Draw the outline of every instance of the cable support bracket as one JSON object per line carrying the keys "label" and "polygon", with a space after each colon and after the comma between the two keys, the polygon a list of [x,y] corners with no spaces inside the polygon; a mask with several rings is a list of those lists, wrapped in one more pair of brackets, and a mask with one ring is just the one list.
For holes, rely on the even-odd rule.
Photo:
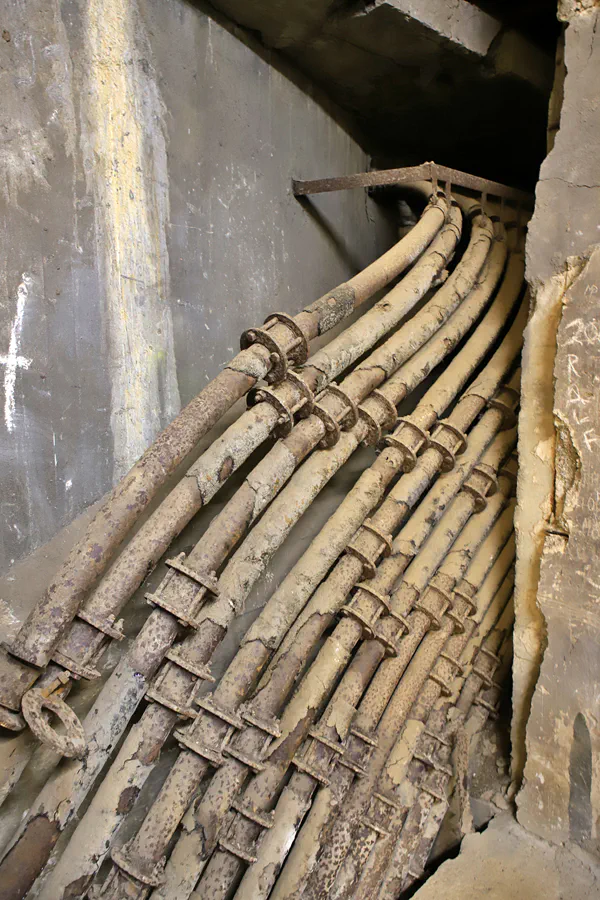
{"label": "cable support bracket", "polygon": [[381,593],[369,585],[368,581],[364,581],[356,584],[356,589],[361,590],[369,595],[379,602],[387,611],[389,615],[390,609],[390,595]]}
{"label": "cable support bracket", "polygon": [[[211,576],[199,573],[182,563],[185,554],[181,553],[178,557],[166,561],[169,571],[155,592],[144,595],[147,602],[152,606],[158,606],[170,614],[184,627],[189,627],[196,630],[199,624],[196,620],[195,616],[204,600],[203,588],[218,597],[218,589],[216,580]],[[189,579],[197,586],[196,594],[192,600],[178,596],[170,589],[177,572]]]}
{"label": "cable support bracket", "polygon": [[[442,457],[442,464],[441,468],[444,473],[450,472],[454,468],[456,461],[456,457],[464,452],[467,446],[467,436],[448,419],[439,421],[429,440],[429,446],[438,451]],[[453,446],[448,447],[444,440],[447,436],[454,439]]]}
{"label": "cable support bracket", "polygon": [[479,650],[479,655],[482,655],[490,659],[494,667],[495,668],[501,664],[501,660],[497,653],[482,645]]}
{"label": "cable support bracket", "polygon": [[[430,785],[426,780],[421,784],[419,785],[419,789],[423,792],[428,794],[440,802],[447,802],[447,797],[445,792],[433,785]],[[416,878],[421,878],[423,873],[421,870],[414,874],[409,868],[408,872]]]}
{"label": "cable support bracket", "polygon": [[170,648],[165,655],[168,660],[197,678],[206,681],[214,683],[216,679],[211,673],[208,665],[197,664],[186,656],[183,651],[182,645]]}
{"label": "cable support bracket", "polygon": [[389,616],[378,622],[378,626],[375,633],[375,639],[383,645],[385,654],[388,658],[397,656],[399,651],[399,641],[404,637],[405,629],[402,625],[394,634],[387,633],[386,625],[391,624]]}
{"label": "cable support bracket", "polygon": [[160,685],[152,685],[146,690],[145,699],[151,702],[155,702],[162,706],[167,708],[176,713],[180,718],[192,720],[196,719],[198,715],[197,711],[192,708],[191,704],[193,700],[190,701],[190,705],[182,706],[161,692]]}
{"label": "cable support bracket", "polygon": [[218,582],[216,578],[208,574],[199,572],[191,567],[184,564],[182,559],[185,559],[185,553],[181,552],[178,556],[165,561],[165,565],[171,569],[177,571],[191,579],[194,582],[205,589],[217,598],[219,594]]}
{"label": "cable support bracket", "polygon": [[369,828],[373,831],[378,835],[382,837],[390,837],[390,832],[380,826],[367,816],[364,815],[360,817],[359,822],[363,825]]}
{"label": "cable support bracket", "polygon": [[125,636],[123,629],[123,620],[115,621],[115,616],[111,614],[105,617],[95,615],[93,610],[87,610],[84,606],[77,611],[77,618],[85,622],[112,639],[119,641],[123,640]]}
{"label": "cable support bracket", "polygon": [[455,634],[465,634],[465,623],[462,617],[456,613],[453,609],[446,610],[445,616],[453,622]]}
{"label": "cable support bracket", "polygon": [[483,697],[476,697],[473,704],[478,705],[487,710],[488,714],[493,718],[497,718],[499,714],[499,704],[490,702]]}
{"label": "cable support bracket", "polygon": [[358,763],[354,760],[346,755],[339,757],[338,764],[343,766],[354,772],[354,773],[360,777],[364,777],[367,773],[366,767]]}
{"label": "cable support bracket", "polygon": [[508,479],[511,484],[511,490],[510,495],[511,497],[516,495],[517,481],[517,474],[509,467],[512,462],[516,468],[517,460],[517,455],[515,451],[513,451],[508,459],[498,472],[498,477],[503,477]]}
{"label": "cable support bracket", "polygon": [[[308,359],[309,347],[305,334],[293,318],[284,313],[279,312],[269,315],[263,324],[263,328],[252,328],[243,332],[240,339],[240,348],[245,350],[257,343],[265,347],[269,354],[272,367],[265,379],[269,384],[276,384],[284,380],[288,372],[288,367],[290,362],[296,365],[301,365]],[[288,328],[293,338],[290,346],[286,351],[270,333],[277,324],[281,324]]]}
{"label": "cable support bracket", "polygon": [[481,513],[487,506],[487,499],[497,491],[497,482],[495,473],[492,467],[484,463],[480,463],[472,469],[470,476],[463,485],[461,490],[469,494],[474,498],[475,504],[475,513]]}
{"label": "cable support bracket", "polygon": [[378,427],[386,429],[394,426],[397,420],[397,409],[394,403],[380,390],[376,388],[372,390],[367,399],[371,398],[379,404],[383,413],[383,423]]}
{"label": "cable support bracket", "polygon": [[489,672],[488,672],[476,663],[472,667],[472,673],[479,678],[486,689],[491,689],[494,685],[493,680]]}
{"label": "cable support bracket", "polygon": [[[346,393],[335,384],[330,384],[316,396],[312,412],[323,422],[326,433],[319,443],[319,447],[325,449],[333,447],[339,440],[342,429],[347,430],[355,426],[358,420],[358,411],[356,405]],[[321,404],[328,394],[342,400],[346,407],[339,421]]]}
{"label": "cable support bracket", "polygon": [[516,390],[506,385],[502,385],[496,393],[493,398],[489,399],[486,404],[489,409],[496,409],[502,413],[502,422],[500,430],[507,430],[516,426],[518,420],[515,410],[519,403],[520,399],[520,393]]}
{"label": "cable support bracket", "polygon": [[320,784],[326,787],[330,786],[330,778],[318,768],[309,762],[303,757],[296,755],[292,759],[292,764],[299,770],[310,776]]}
{"label": "cable support bracket", "polygon": [[268,403],[277,411],[278,417],[275,433],[277,437],[285,437],[289,435],[294,425],[294,417],[297,413],[302,419],[312,413],[314,405],[314,396],[312,391],[300,376],[289,369],[283,382],[278,385],[278,389],[284,388],[286,382],[291,384],[299,392],[301,400],[290,406],[272,389],[263,386],[251,389],[247,396],[247,406],[250,408],[262,402]]}
{"label": "cable support bracket", "polygon": [[452,692],[451,686],[448,682],[435,672],[433,672],[429,675],[429,679],[439,686],[440,689],[443,696],[447,697],[451,696]]}
{"label": "cable support bracket", "polygon": [[423,730],[422,735],[429,737],[437,741],[443,746],[448,747],[452,747],[452,741],[449,740],[444,736],[427,728]]}
{"label": "cable support bracket", "polygon": [[212,691],[197,700],[197,705],[202,709],[224,722],[236,730],[240,730],[244,728],[244,721],[239,715],[228,710],[220,706],[214,701]]}
{"label": "cable support bracket", "polygon": [[372,414],[362,405],[358,407],[359,418],[366,425],[367,433],[362,443],[366,446],[378,446],[382,439],[382,427]]}
{"label": "cable support bracket", "polygon": [[440,761],[430,754],[417,750],[413,752],[413,758],[436,771],[452,777],[453,771],[451,767]]}
{"label": "cable support bracket", "polygon": [[375,799],[383,805],[390,808],[395,811],[400,811],[403,809],[403,805],[394,799],[388,797],[378,792],[374,792],[372,796]]}
{"label": "cable support bracket", "polygon": [[379,539],[383,546],[382,550],[379,550],[385,558],[389,557],[393,551],[393,535],[382,531],[376,526],[371,518],[366,518],[359,529],[359,535],[362,528]]}
{"label": "cable support bracket", "polygon": [[[421,612],[429,618],[431,630],[439,630],[442,626],[442,618],[452,606],[451,599],[447,592],[433,584],[430,584],[425,592],[413,605],[413,609]],[[438,594],[442,599],[442,608],[438,611],[431,608],[428,604],[428,597],[433,593]]]}
{"label": "cable support bracket", "polygon": [[216,769],[225,763],[225,759],[222,754],[221,748],[218,749],[196,739],[194,735],[187,730],[183,729],[176,729],[174,733],[175,738],[183,749],[189,750],[198,756],[210,762]]}
{"label": "cable support bracket", "polygon": [[231,805],[233,809],[245,818],[255,823],[265,829],[269,829],[273,827],[274,821],[274,811],[266,812],[258,810],[246,800],[243,798],[235,798]]}
{"label": "cable support bracket", "polygon": [[254,712],[251,706],[249,705],[240,709],[240,717],[247,723],[265,733],[273,739],[277,739],[281,737],[281,730],[279,726],[279,720],[275,717],[268,719]]}
{"label": "cable support bracket", "polygon": [[464,673],[464,667],[460,661],[443,650],[439,655],[440,659],[442,659],[449,663],[455,670],[457,675],[462,676]]}
{"label": "cable support bracket", "polygon": [[390,618],[398,622],[404,634],[408,635],[411,631],[411,626],[409,621],[407,617],[401,613],[397,612],[392,608],[389,613]]}
{"label": "cable support bracket", "polygon": [[345,552],[357,558],[361,563],[363,568],[362,575],[366,580],[373,578],[376,573],[376,563],[352,543],[346,546]]}
{"label": "cable support bracket", "polygon": [[52,660],[62,667],[70,672],[77,679],[82,678],[86,680],[95,680],[102,675],[96,668],[83,664],[64,654],[59,650],[55,650],[52,656]]}
{"label": "cable support bracket", "polygon": [[377,747],[379,742],[376,734],[370,734],[360,729],[356,726],[352,725],[350,728],[350,734],[363,741],[367,745],[371,748]]}
{"label": "cable support bracket", "polygon": [[[404,453],[403,471],[406,473],[413,470],[417,462],[417,456],[421,450],[427,449],[429,442],[429,434],[425,431],[408,417],[399,417],[396,423],[400,423],[395,432],[387,436],[384,440],[384,445],[396,447]],[[404,431],[409,431],[408,440],[401,438]]]}
{"label": "cable support bracket", "polygon": [[330,739],[329,739],[316,728],[311,728],[309,731],[309,735],[312,739],[326,747],[335,755],[340,756],[345,752],[345,746]]}
{"label": "cable support bracket", "polygon": [[112,860],[119,869],[145,886],[154,887],[160,887],[164,882],[164,861],[162,860],[156,863],[148,863],[144,865],[145,860],[140,860],[139,864],[133,861],[128,855],[129,841],[119,848],[113,847],[110,854]]}
{"label": "cable support bracket", "polygon": [[236,842],[231,841],[224,837],[217,840],[220,848],[250,865],[254,864],[257,860],[257,857],[245,850]]}
{"label": "cable support bracket", "polygon": [[364,634],[368,640],[377,637],[375,629],[376,619],[369,619],[357,606],[353,606],[351,601],[351,603],[343,605],[340,609],[340,615],[352,618],[362,626]]}
{"label": "cable support bracket", "polygon": [[454,596],[459,598],[465,603],[468,608],[466,615],[471,617],[477,610],[477,605],[475,601],[474,597],[470,596],[467,592],[458,587],[453,590]]}
{"label": "cable support bracket", "polygon": [[265,768],[265,763],[250,755],[242,751],[234,745],[226,744],[223,749],[223,752],[241,762],[250,768],[256,773],[262,772]]}

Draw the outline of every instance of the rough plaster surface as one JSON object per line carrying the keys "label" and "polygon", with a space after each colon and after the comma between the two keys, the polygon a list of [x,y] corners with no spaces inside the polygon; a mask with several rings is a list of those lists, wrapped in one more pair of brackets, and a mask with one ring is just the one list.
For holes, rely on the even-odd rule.
{"label": "rough plaster surface", "polygon": [[597,151],[600,129],[597,87],[600,82],[600,9],[575,10],[566,28],[564,101],[556,141],[542,168],[528,240],[527,277],[532,287],[532,318],[526,334],[519,451],[521,466],[517,515],[518,543],[514,680],[513,767],[517,778],[524,773],[524,785],[517,797],[519,821],[534,832],[558,843],[572,839],[597,853],[600,800],[598,777],[598,664],[600,567],[598,563],[598,474],[600,351],[597,295],[600,288],[600,159]]}
{"label": "rough plaster surface", "polygon": [[384,212],[360,191],[318,198],[309,211],[290,195],[290,179],[366,169],[369,158],[333,117],[312,97],[199,8],[186,2],[94,0],[7,0],[0,15],[0,88],[3,100],[0,151],[0,433],[2,537],[0,571],[29,555],[105,493],[183,403],[187,403],[237,350],[240,332],[276,309],[293,313],[351,274],[389,246],[395,235]]}
{"label": "rough plaster surface", "polygon": [[592,859],[581,853],[574,855],[567,849],[553,847],[537,839],[513,821],[509,814],[495,818],[483,833],[468,835],[462,842],[460,856],[441,865],[433,876],[414,894],[415,900],[474,900],[538,900],[600,900],[600,870]]}

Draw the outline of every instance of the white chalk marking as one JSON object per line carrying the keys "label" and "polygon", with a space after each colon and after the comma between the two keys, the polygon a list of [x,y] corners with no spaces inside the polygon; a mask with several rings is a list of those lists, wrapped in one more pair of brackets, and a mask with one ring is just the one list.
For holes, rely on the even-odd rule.
{"label": "white chalk marking", "polygon": [[19,368],[27,369],[33,361],[19,354],[22,327],[26,302],[30,288],[33,282],[31,276],[24,273],[17,290],[17,309],[12,325],[8,353],[4,356],[0,356],[0,364],[5,365],[4,382],[5,401],[4,408],[4,417],[7,430],[12,433],[14,428],[16,375]]}

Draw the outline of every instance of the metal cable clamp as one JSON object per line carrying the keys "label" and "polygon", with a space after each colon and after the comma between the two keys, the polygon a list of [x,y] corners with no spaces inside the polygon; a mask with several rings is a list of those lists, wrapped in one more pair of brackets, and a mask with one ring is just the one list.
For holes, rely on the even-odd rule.
{"label": "metal cable clamp", "polygon": [[[429,434],[408,417],[400,417],[396,420],[400,425],[395,432],[387,436],[384,441],[385,445],[396,447],[404,453],[403,472],[409,472],[416,466],[418,452],[427,448],[429,441]],[[405,430],[409,432],[407,440],[402,437]]]}
{"label": "metal cable clamp", "polygon": [[[439,421],[429,440],[429,445],[438,451],[442,457],[442,463],[441,467],[442,471],[446,473],[450,471],[455,467],[456,457],[465,451],[467,444],[467,437],[460,429],[455,426],[447,419]],[[452,440],[452,446],[449,448],[442,438],[445,438],[449,436]]]}
{"label": "metal cable clamp", "polygon": [[[296,365],[300,365],[305,362],[309,354],[309,346],[305,334],[293,318],[284,313],[278,312],[268,316],[262,328],[252,328],[243,332],[240,339],[240,348],[245,350],[257,343],[265,347],[269,353],[272,367],[268,373],[265,380],[270,384],[278,383],[286,377],[288,370],[288,363],[291,362]],[[290,348],[284,349],[271,333],[276,324],[282,324],[291,331],[293,338]]]}
{"label": "metal cable clamp", "polygon": [[471,495],[475,499],[475,513],[483,512],[487,505],[487,499],[497,491],[497,483],[495,471],[492,467],[482,463],[474,467],[467,481],[463,484],[462,491]]}

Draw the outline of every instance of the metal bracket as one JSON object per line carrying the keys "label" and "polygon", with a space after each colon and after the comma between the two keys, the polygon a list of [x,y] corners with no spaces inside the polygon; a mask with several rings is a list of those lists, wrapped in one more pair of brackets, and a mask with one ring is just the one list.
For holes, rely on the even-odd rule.
{"label": "metal bracket", "polygon": [[[277,312],[268,316],[262,328],[252,328],[243,332],[240,339],[240,348],[244,350],[257,343],[262,345],[269,351],[272,367],[265,379],[270,384],[282,382],[287,375],[289,361],[298,366],[307,360],[309,353],[308,342],[304,333],[293,318],[284,313]],[[282,324],[292,332],[293,338],[291,345],[286,351],[270,333],[276,324]]]}
{"label": "metal bracket", "polygon": [[418,166],[374,171],[352,175],[314,180],[292,180],[292,189],[295,196],[305,196],[311,194],[351,189],[404,185],[422,181],[430,181],[436,190],[438,180],[475,191],[487,196],[499,197],[505,202],[518,208],[523,206],[532,210],[534,201],[532,195],[505,185],[431,162],[426,162]]}

